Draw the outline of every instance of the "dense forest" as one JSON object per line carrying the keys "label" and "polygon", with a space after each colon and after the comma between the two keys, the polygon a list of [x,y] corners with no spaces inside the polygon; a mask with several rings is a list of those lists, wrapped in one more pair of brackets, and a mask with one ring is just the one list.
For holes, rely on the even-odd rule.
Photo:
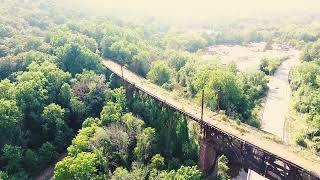
{"label": "dense forest", "polygon": [[319,97],[320,74],[319,53],[320,41],[319,40],[307,44],[303,50],[301,57],[302,63],[294,68],[291,72],[290,77],[290,86],[294,92],[293,97],[293,108],[301,117],[297,119],[303,122],[299,124],[298,130],[294,137],[297,143],[302,146],[311,148],[317,152],[320,152],[320,120]]}
{"label": "dense forest", "polygon": [[[311,18],[307,20],[266,20],[245,19],[236,23],[221,24],[213,27],[204,26],[202,31],[188,31],[161,24],[152,19],[145,18],[138,21],[117,17],[98,17],[57,6],[54,2],[42,0],[0,0],[0,179],[32,179],[64,153],[68,155],[55,165],[54,179],[202,179],[203,175],[197,166],[199,146],[199,126],[190,122],[183,116],[163,107],[152,99],[137,92],[132,100],[128,100],[120,80],[103,67],[101,63],[104,58],[111,59],[165,89],[179,93],[183,97],[196,102],[200,101],[202,89],[205,93],[205,106],[211,110],[226,114],[231,118],[258,128],[260,124],[257,115],[260,104],[267,89],[268,75],[272,74],[281,62],[277,59],[261,65],[261,70],[239,72],[234,63],[226,65],[219,63],[208,66],[197,60],[202,49],[208,46],[220,44],[232,44],[245,45],[251,42],[262,42],[287,44],[304,49],[302,59],[303,63],[292,70],[290,80],[291,86],[294,91],[294,109],[299,113],[303,114],[310,128],[297,138],[297,143],[303,146],[313,147],[320,151],[320,111],[319,107],[320,77],[319,51],[320,23]],[[218,178],[229,179],[226,156],[220,156],[218,164]]]}

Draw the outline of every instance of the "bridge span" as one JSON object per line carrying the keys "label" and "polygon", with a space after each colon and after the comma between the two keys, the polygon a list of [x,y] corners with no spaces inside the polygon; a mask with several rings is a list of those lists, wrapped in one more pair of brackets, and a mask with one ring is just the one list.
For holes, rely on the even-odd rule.
{"label": "bridge span", "polygon": [[169,92],[149,82],[143,78],[114,62],[109,60],[104,60],[103,65],[109,70],[120,78],[125,82],[125,87],[128,92],[133,91],[138,91],[146,94],[158,101],[164,106],[166,106],[174,111],[182,114],[199,124],[201,128],[201,138],[199,158],[199,167],[205,173],[211,173],[215,167],[218,154],[228,151],[232,151],[234,155],[244,167],[251,169],[263,176],[272,179],[293,179],[291,180],[301,179],[320,180],[320,158],[312,153],[302,156],[300,148],[292,145],[286,145],[273,135],[248,126],[244,124],[239,125],[232,121],[226,120],[221,120],[218,115],[206,109],[202,120],[201,118],[200,107],[181,98],[175,97]]}

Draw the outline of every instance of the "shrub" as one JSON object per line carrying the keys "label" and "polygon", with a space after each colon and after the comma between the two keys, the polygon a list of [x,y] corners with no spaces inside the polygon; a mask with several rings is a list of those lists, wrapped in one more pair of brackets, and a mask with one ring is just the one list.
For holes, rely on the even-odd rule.
{"label": "shrub", "polygon": [[305,141],[305,137],[302,135],[301,135],[296,139],[296,143],[301,146],[303,147],[307,147],[307,145]]}
{"label": "shrub", "polygon": [[262,60],[261,59],[260,70],[264,72],[265,74],[269,75],[273,75],[279,66],[281,65],[282,61],[281,59],[277,58],[270,59],[264,58]]}

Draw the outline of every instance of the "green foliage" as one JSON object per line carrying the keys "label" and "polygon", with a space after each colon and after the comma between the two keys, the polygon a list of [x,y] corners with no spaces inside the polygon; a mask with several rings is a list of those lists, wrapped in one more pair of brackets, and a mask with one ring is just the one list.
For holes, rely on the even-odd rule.
{"label": "green foliage", "polygon": [[96,72],[101,72],[102,68],[101,63],[100,65],[101,59],[97,54],[96,54],[92,52],[88,49],[78,44],[68,44],[59,49],[57,55],[58,59],[57,62],[61,68],[62,69],[69,72],[73,75],[80,73],[84,70],[93,70]]}
{"label": "green foliage", "polygon": [[247,106],[251,113],[250,119],[246,121],[249,125],[254,126],[252,127],[260,128],[261,124],[260,125],[260,120],[258,119],[258,115],[261,110],[261,100],[264,95],[265,95],[268,88],[267,86],[268,80],[266,76],[263,72],[259,71],[248,71],[240,74],[240,79],[242,86],[243,91],[245,96],[247,100]]}
{"label": "green foliage", "polygon": [[148,172],[144,169],[146,168],[137,167],[133,167],[131,171],[132,172],[130,172],[122,167],[118,167],[114,172],[112,177],[110,178],[113,180],[125,180],[130,179],[134,180],[147,179],[147,174]]}
{"label": "green foliage", "polygon": [[142,76],[146,76],[146,75],[150,68],[150,61],[154,59],[154,54],[157,53],[154,47],[150,47],[144,39],[140,35],[133,31],[120,29],[119,27],[112,26],[111,27],[109,23],[106,28],[109,30],[109,33],[105,35],[101,42],[102,50],[102,55],[105,57],[110,58],[116,61],[122,65],[128,65],[129,69],[130,69]]}
{"label": "green foliage", "polygon": [[42,165],[45,165],[52,161],[56,156],[56,152],[55,148],[51,143],[47,142],[43,144],[42,145],[39,150],[40,161]]}
{"label": "green foliage", "polygon": [[171,179],[176,180],[198,180],[202,179],[202,174],[198,168],[197,166],[191,166],[193,167],[187,166],[182,166],[181,168],[176,171],[175,170],[171,170],[170,172],[165,171],[161,171],[157,178],[150,178],[153,179],[163,179],[167,180]]}
{"label": "green foliage", "polygon": [[164,40],[167,46],[166,48],[168,49],[183,50],[191,52],[195,52],[207,46],[207,40],[202,37],[201,34],[197,33],[180,33],[182,34],[174,33],[168,33],[165,38]]}
{"label": "green foliage", "polygon": [[71,76],[70,73],[65,72],[60,69],[54,64],[47,61],[41,64],[31,63],[28,67],[29,72],[39,72],[43,73],[44,76],[47,81],[45,85],[46,87],[47,92],[48,90],[49,101],[54,102],[56,102],[56,99],[60,97],[59,96],[60,90],[63,84],[70,81]]}
{"label": "green foliage", "polygon": [[297,90],[300,87],[304,85],[307,85],[312,87],[316,87],[316,88],[320,86],[320,66],[318,62],[313,61],[311,62],[304,62],[300,64],[300,65],[293,68],[290,72],[289,77],[290,85],[293,90]]}
{"label": "green foliage", "polygon": [[126,113],[128,114],[124,114],[121,118],[121,123],[124,127],[129,136],[129,140],[131,143],[135,143],[136,139],[139,133],[140,134],[141,134],[145,124],[144,121],[135,117],[130,113]]}
{"label": "green foliage", "polygon": [[71,32],[67,29],[59,28],[54,29],[54,32],[49,33],[45,38],[46,42],[52,46],[56,49],[57,49],[68,44],[78,44],[81,46],[88,48],[90,51],[95,52],[96,52],[97,48],[97,42],[93,39],[87,36],[80,33],[73,33]]}
{"label": "green foliage", "polygon": [[108,102],[107,102],[105,106],[103,108],[101,112],[101,120],[103,125],[105,125],[110,124],[110,123],[119,121],[121,116],[122,108],[118,103]]}
{"label": "green foliage", "polygon": [[217,176],[219,180],[226,180],[231,179],[229,175],[228,176],[229,167],[227,166],[228,164],[228,160],[226,156],[223,155],[219,157],[218,160],[218,169]]}
{"label": "green foliage", "polygon": [[138,160],[142,162],[148,162],[151,157],[153,154],[155,143],[155,138],[156,134],[155,133],[155,129],[149,127],[145,129],[144,129],[141,134],[138,134],[137,139],[137,144],[134,150],[134,153]]}
{"label": "green foliage", "polygon": [[260,71],[246,71],[248,72],[243,72],[241,75],[241,81],[243,85],[243,89],[250,102],[253,102],[257,100],[263,96],[266,91],[268,87],[267,86],[268,80],[264,73]]}
{"label": "green foliage", "polygon": [[151,81],[159,85],[163,85],[165,83],[170,83],[172,82],[173,70],[168,66],[166,62],[162,61],[157,61],[153,63],[151,68],[147,76]]}
{"label": "green foliage", "polygon": [[7,78],[14,73],[18,72],[19,71],[25,71],[29,65],[33,62],[38,63],[43,63],[44,61],[48,61],[52,62],[54,61],[54,57],[44,53],[37,51],[31,51],[27,52],[21,53],[16,56],[7,57],[0,61],[0,78]]}
{"label": "green foliage", "polygon": [[31,172],[33,174],[39,170],[38,167],[39,169],[39,164],[40,164],[38,155],[33,150],[29,149],[27,149],[24,154],[23,165],[24,163],[24,168],[25,168],[27,172]]}
{"label": "green foliage", "polygon": [[165,163],[164,162],[164,158],[159,154],[155,154],[157,155],[154,155],[151,159],[150,167],[154,169],[161,170],[164,168]]}
{"label": "green foliage", "polygon": [[62,84],[62,85],[59,91],[59,93],[57,98],[58,98],[57,102],[63,107],[68,107],[70,106],[70,102],[73,95],[73,93],[70,85],[66,83]]}
{"label": "green foliage", "polygon": [[200,180],[202,176],[202,174],[200,170],[199,170],[197,166],[191,166],[193,167],[186,166],[182,166],[177,172],[175,178],[178,179],[185,179],[196,180]]}
{"label": "green foliage", "polygon": [[71,146],[68,149],[69,156],[73,156],[73,157],[82,152],[88,152],[93,151],[97,154],[99,161],[100,165],[106,172],[109,167],[113,170],[119,165],[125,165],[128,157],[128,149],[130,141],[129,137],[125,130],[122,126],[118,125],[112,124],[104,129],[97,127],[94,122],[91,127],[83,127],[79,133],[73,141]]}
{"label": "green foliage", "polygon": [[[105,136],[102,136],[104,140],[104,144],[106,144],[102,147],[104,148],[104,153],[110,163],[109,168],[112,170],[119,166],[127,166],[128,164],[128,157],[129,153],[130,139],[128,134],[123,126],[115,124],[112,124],[106,128],[105,131],[101,131],[99,132],[105,134]],[[96,133],[95,137],[98,134]]]}
{"label": "green foliage", "polygon": [[224,110],[228,116],[232,116],[250,124],[250,119],[254,118],[253,109],[260,104],[259,100],[263,97],[267,89],[267,83],[268,81],[264,73],[258,71],[238,72],[234,64],[230,64],[226,66],[223,66],[219,64],[214,65],[211,67],[205,67],[190,60],[184,67],[182,67],[178,73],[178,83],[183,86],[187,96],[195,98],[199,103],[201,101],[202,93],[204,89],[205,101],[205,105],[212,110],[217,111]]}
{"label": "green foliage", "polygon": [[74,123],[81,123],[84,118],[84,117],[86,113],[86,108],[85,103],[84,103],[76,98],[74,97],[73,96],[70,100],[70,104],[71,116],[72,116],[74,121],[76,122]]}
{"label": "green foliage", "polygon": [[319,61],[320,57],[319,50],[320,46],[320,42],[318,39],[316,42],[307,44],[304,49],[301,57],[302,61],[310,62],[311,61],[315,61],[313,60]]}
{"label": "green foliage", "polygon": [[[56,157],[57,152],[61,153],[69,144],[72,134],[72,128],[77,129],[77,118],[86,114],[92,107],[87,109],[86,104],[74,97],[71,85],[71,74],[76,73],[81,73],[83,69],[91,69],[101,72],[100,57],[95,53],[97,50],[97,44],[95,40],[79,33],[74,33],[56,23],[63,23],[65,18],[61,10],[60,19],[53,15],[54,8],[50,10],[45,8],[54,6],[50,3],[43,4],[38,2],[4,2],[2,7],[9,10],[2,11],[0,18],[2,23],[0,29],[0,37],[5,37],[0,40],[0,117],[0,129],[2,136],[0,134],[0,148],[3,150],[1,154],[1,170],[8,168],[7,175],[16,179],[33,179],[40,170],[52,162]],[[70,52],[80,53],[75,57],[76,63],[72,64],[72,59],[64,60]],[[23,19],[11,16],[12,8],[17,8],[15,12],[19,15],[23,10]],[[104,94],[99,101],[101,107],[95,115],[99,115],[105,100]],[[81,44],[75,50],[68,44]],[[68,69],[70,65],[81,66],[77,69]],[[5,148],[3,144],[11,144]],[[10,80],[2,80],[7,77]],[[99,95],[105,93],[102,90]],[[13,153],[9,156],[9,151]],[[80,60],[81,65],[77,64]],[[7,30],[4,34],[3,30]],[[105,82],[101,81],[105,86]],[[63,66],[64,69],[59,69]]]}
{"label": "green foliage", "polygon": [[78,135],[72,140],[72,144],[67,148],[68,154],[70,156],[75,156],[80,153],[82,152],[86,152],[91,150],[89,139],[90,141],[90,139],[94,134],[97,128],[96,126],[91,126],[89,127],[85,127],[80,130],[79,131]]}
{"label": "green foliage", "polygon": [[307,147],[307,145],[305,141],[305,137],[306,138],[303,134],[302,136],[297,136],[299,137],[295,139],[295,142],[299,145],[303,147]]}
{"label": "green foliage", "polygon": [[191,60],[191,56],[190,53],[179,51],[175,51],[171,50],[166,53],[165,58],[168,59],[170,66],[176,70],[177,71],[179,71],[182,67],[186,65],[187,62]]}
{"label": "green foliage", "polygon": [[16,91],[15,86],[12,82],[11,84],[10,81],[6,79],[5,80],[1,80],[0,83],[0,99],[14,100],[15,98]]}
{"label": "green foliage", "polygon": [[[197,141],[198,137],[193,135],[193,128],[189,128],[186,120],[179,114],[173,112],[166,108],[161,107],[156,101],[139,93],[136,93],[131,107],[134,113],[140,116],[144,119],[146,126],[152,127],[155,129],[157,139],[156,142],[157,144],[156,149],[167,159],[170,159],[174,157],[183,159],[183,161],[190,158],[190,160],[197,161],[198,144],[194,142]],[[177,165],[180,167],[180,164]]]}
{"label": "green foliage", "polygon": [[85,128],[86,127],[90,127],[96,124],[99,124],[100,123],[100,119],[99,118],[95,118],[89,117],[91,118],[87,118],[82,124],[82,127]]}
{"label": "green foliage", "polygon": [[116,41],[116,42],[112,44],[109,50],[110,50],[112,55],[115,59],[119,61],[120,64],[125,64],[130,61],[133,57],[138,51],[137,47],[133,44],[129,42],[124,40],[119,40],[121,41]]}
{"label": "green foliage", "polygon": [[185,66],[182,67],[179,71],[177,76],[178,82],[181,85],[188,88],[188,93],[189,91],[191,95],[193,95],[195,94],[194,90],[195,91],[191,85],[193,80],[195,79],[195,75],[198,69],[196,64],[195,61],[188,61]]}
{"label": "green foliage", "polygon": [[129,178],[129,173],[127,169],[122,168],[124,167],[119,167],[117,168],[116,168],[111,179],[114,180],[123,180],[128,178],[129,180],[128,176]]}
{"label": "green foliage", "polygon": [[319,151],[319,144],[317,140],[320,136],[320,111],[319,107],[320,103],[320,76],[319,72],[320,68],[318,53],[319,41],[306,45],[302,58],[304,62],[297,66],[292,69],[289,77],[290,85],[293,90],[293,107],[296,112],[300,113],[302,118],[297,119],[305,124],[305,128],[298,129],[296,132],[298,135],[294,141],[301,146],[310,148],[316,151]]}
{"label": "green foliage", "polygon": [[16,142],[13,140],[17,140],[17,136],[19,135],[19,131],[22,120],[22,114],[18,107],[17,106],[15,101],[9,100],[0,99],[0,147],[1,149],[5,143]]}
{"label": "green foliage", "polygon": [[7,180],[11,179],[10,178],[9,175],[5,172],[4,171],[0,171],[0,179]]}
{"label": "green foliage", "polygon": [[45,107],[43,112],[42,115],[42,121],[43,119],[42,127],[43,137],[44,141],[49,141],[54,143],[56,147],[60,150],[64,149],[69,143],[71,136],[72,131],[67,125],[64,119],[65,119],[65,110],[63,109],[58,105],[54,104],[51,104],[46,107]]}
{"label": "green foliage", "polygon": [[45,87],[46,82],[47,84],[47,80],[42,72],[24,72],[23,74],[18,77],[18,83],[16,87],[16,92],[17,102],[20,107],[25,114],[37,113],[38,114],[42,111],[43,107],[47,104],[48,96],[48,91]]}
{"label": "green foliage", "polygon": [[77,99],[73,99],[71,104],[77,108],[73,108],[75,113],[82,119],[81,122],[87,117],[98,117],[105,103],[105,101],[108,97],[107,98],[107,93],[109,90],[108,85],[104,76],[96,74],[94,71],[85,71],[81,74],[77,75],[76,79],[77,80],[72,83],[72,87],[74,95]]}
{"label": "green foliage", "polygon": [[313,88],[306,86],[302,86],[304,87],[301,87],[297,90],[293,99],[294,99],[293,107],[299,112],[302,113],[316,113],[320,111],[319,106],[320,101],[319,100],[320,90],[318,89]]}
{"label": "green foliage", "polygon": [[113,96],[115,100],[114,100],[116,103],[117,104],[121,107],[121,111],[125,111],[126,109],[126,98],[125,89],[122,87],[118,88],[113,91],[112,97]]}
{"label": "green foliage", "polygon": [[269,75],[273,75],[279,66],[281,65],[282,61],[280,59],[276,58],[270,59],[264,58],[262,60],[261,59],[260,70],[264,72],[265,74]]}
{"label": "green foliage", "polygon": [[[124,179],[145,179],[152,173],[148,170],[150,159],[155,153],[160,153],[169,167],[178,169],[183,164],[194,165],[197,160],[199,145],[197,128],[190,127],[186,119],[140,94],[137,101],[128,104],[123,89],[110,90],[104,74],[99,53],[121,64],[167,89],[187,92],[185,96],[199,98],[203,89],[206,93],[206,105],[213,110],[224,110],[230,115],[254,125],[253,111],[266,90],[266,78],[261,72],[239,73],[233,64],[223,67],[205,67],[194,60],[204,47],[217,44],[246,44],[264,41],[270,43],[290,44],[300,48],[305,42],[315,41],[319,36],[319,23],[296,22],[247,19],[231,23],[216,24],[212,26],[207,24],[199,31],[172,28],[157,24],[153,19],[137,20],[103,17],[96,18],[58,7],[53,2],[25,1],[3,1],[0,18],[0,79],[9,78],[0,83],[0,130],[4,132],[0,144],[10,144],[22,147],[23,161],[30,161],[30,167],[24,162],[20,172],[8,173],[9,177],[14,174],[17,179],[23,179],[35,171],[34,167],[42,161],[49,163],[53,158],[50,152],[56,151],[61,152],[69,144],[72,132],[83,126],[68,149],[69,156],[68,165],[59,171],[65,175],[60,179],[110,178],[108,174],[120,166],[128,172]],[[314,67],[296,71],[299,75],[291,79],[291,84],[295,86],[302,98],[295,97],[295,107],[299,112],[307,114],[307,120],[313,128],[304,136],[316,143],[319,118],[318,107],[318,93],[319,81],[317,64],[309,63]],[[190,167],[177,171],[165,172],[167,179],[199,179],[183,171],[194,171]],[[318,41],[305,49],[305,61],[318,60]],[[80,153],[94,153],[96,161],[95,171],[85,165],[91,161],[77,159]],[[276,63],[266,65],[266,71],[272,72]],[[145,127],[154,128],[151,139]],[[136,116],[143,118],[144,122],[129,113],[125,114],[130,108]],[[83,166],[90,173],[81,175]],[[141,161],[145,161],[139,165],[132,165],[134,161]],[[148,151],[150,138],[154,146]],[[160,177],[160,172],[156,171],[155,175]],[[155,62],[158,58],[165,61]],[[42,156],[49,157],[46,161]],[[78,173],[76,178],[72,173]],[[73,164],[82,164],[77,167]],[[175,84],[176,79],[179,84]]]}
{"label": "green foliage", "polygon": [[115,123],[111,123],[106,127],[97,129],[95,133],[90,140],[90,143],[93,149],[99,150],[106,159],[109,165],[109,169],[113,170],[119,166],[128,166],[129,162],[133,161],[133,149],[135,146],[137,134],[141,134],[143,123],[143,121],[133,117],[131,114],[125,114],[119,121]]}
{"label": "green foliage", "polygon": [[60,127],[64,125],[64,116],[65,110],[63,109],[58,105],[54,104],[51,104],[44,108],[42,115],[43,123],[42,127],[43,125],[44,136],[45,136],[47,140],[54,138],[54,134],[58,129]]}
{"label": "green foliage", "polygon": [[81,152],[83,153],[79,153],[76,157],[71,157],[69,156],[64,159],[56,164],[55,170],[54,173],[54,178],[58,180],[73,179],[78,179],[82,180],[94,178],[97,171],[98,160],[96,154],[88,152]]}
{"label": "green foliage", "polygon": [[211,70],[201,71],[196,75],[196,79],[193,82],[193,86],[197,92],[196,97],[200,98],[202,93],[203,88],[205,92],[205,104],[212,110],[225,110],[228,115],[236,116],[237,113],[241,114],[244,119],[249,117],[247,98],[246,100],[243,89],[241,87],[241,83],[235,73],[221,69],[213,69]]}
{"label": "green foliage", "polygon": [[22,166],[23,156],[21,147],[9,145],[6,144],[3,148],[2,151],[3,155],[3,159],[4,159],[6,163],[5,168],[8,173],[13,173],[18,172],[21,170]]}

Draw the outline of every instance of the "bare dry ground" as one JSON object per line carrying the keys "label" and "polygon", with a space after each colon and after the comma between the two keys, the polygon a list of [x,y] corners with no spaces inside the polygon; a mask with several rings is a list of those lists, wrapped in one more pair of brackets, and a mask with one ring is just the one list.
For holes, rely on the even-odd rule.
{"label": "bare dry ground", "polygon": [[231,46],[227,45],[221,45],[208,47],[204,53],[201,61],[209,63],[216,59],[220,60],[224,64],[228,64],[233,61],[237,64],[237,68],[240,70],[253,69],[258,69],[260,64],[260,60],[263,58],[281,58],[289,56],[294,53],[295,50],[280,46],[281,45],[274,45],[272,50],[264,50],[265,43],[251,43],[250,45],[246,46],[235,45]]}
{"label": "bare dry ground", "polygon": [[285,132],[285,122],[288,115],[289,104],[291,95],[291,90],[289,85],[288,78],[289,72],[291,68],[299,63],[299,51],[291,50],[292,53],[289,59],[285,60],[277,70],[273,76],[272,75],[268,84],[269,88],[263,112],[262,123],[262,129],[266,131],[276,135],[281,138],[285,139],[287,132]]}

